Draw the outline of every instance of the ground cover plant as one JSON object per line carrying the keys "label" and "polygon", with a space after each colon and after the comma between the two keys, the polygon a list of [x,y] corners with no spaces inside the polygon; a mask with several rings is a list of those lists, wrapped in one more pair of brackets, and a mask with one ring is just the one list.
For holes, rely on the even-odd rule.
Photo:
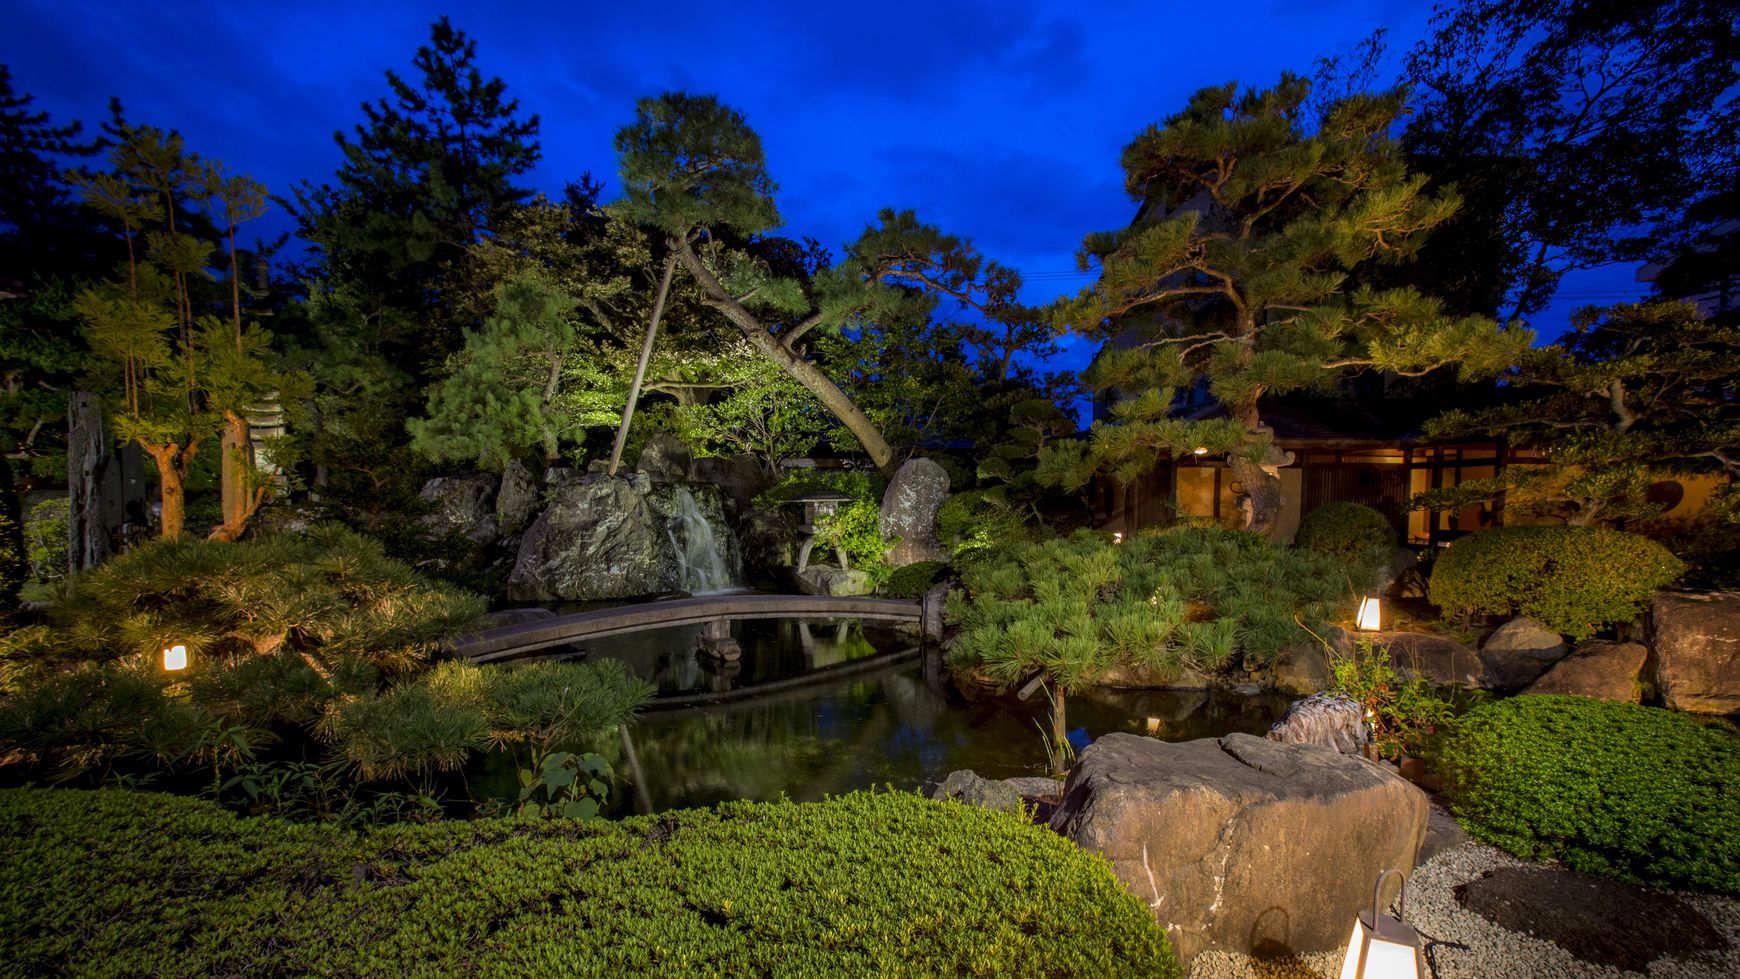
{"label": "ground cover plant", "polygon": [[1478,706],[1456,721],[1438,760],[1459,821],[1472,835],[1524,858],[1558,858],[1574,869],[1664,886],[1740,895],[1740,737],[1730,728],[1707,725],[1665,709],[1571,697],[1527,695]]}
{"label": "ground cover plant", "polygon": [[1429,599],[1451,617],[1525,615],[1575,639],[1585,639],[1612,623],[1629,621],[1641,614],[1656,591],[1679,578],[1686,566],[1660,545],[1639,535],[1601,528],[1570,526],[1525,526],[1487,529],[1462,538],[1436,560],[1429,584]]}
{"label": "ground cover plant", "polygon": [[27,974],[587,976],[885,975],[1177,977],[1181,974],[1164,934],[1140,901],[1124,891],[1103,861],[1024,819],[901,793],[854,794],[820,803],[739,803],[608,823],[502,820],[388,826],[361,832],[232,815],[206,802],[158,794],[52,790],[0,791],[0,831],[13,842],[0,866],[0,959]]}

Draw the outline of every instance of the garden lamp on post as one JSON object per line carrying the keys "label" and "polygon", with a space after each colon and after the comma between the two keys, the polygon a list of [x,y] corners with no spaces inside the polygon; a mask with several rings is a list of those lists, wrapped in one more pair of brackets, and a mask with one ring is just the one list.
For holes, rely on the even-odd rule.
{"label": "garden lamp on post", "polygon": [[189,659],[187,647],[183,644],[177,644],[163,649],[163,667],[165,671],[173,672],[184,670],[188,667]]}
{"label": "garden lamp on post", "polygon": [[1417,931],[1400,920],[1383,915],[1380,902],[1384,882],[1392,875],[1401,878],[1398,907],[1405,903],[1405,877],[1400,870],[1391,869],[1381,872],[1373,891],[1372,908],[1357,913],[1339,979],[1423,979],[1427,974],[1422,950]]}

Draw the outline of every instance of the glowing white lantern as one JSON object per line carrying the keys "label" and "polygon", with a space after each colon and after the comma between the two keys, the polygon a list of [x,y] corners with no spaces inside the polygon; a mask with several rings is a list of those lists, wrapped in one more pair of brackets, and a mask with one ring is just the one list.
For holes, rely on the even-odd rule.
{"label": "glowing white lantern", "polygon": [[[1426,974],[1422,952],[1417,931],[1400,920],[1381,914],[1379,904],[1383,883],[1390,875],[1404,877],[1399,870],[1385,870],[1379,877],[1374,890],[1372,908],[1357,915],[1340,973],[1340,979],[1418,979]],[[1398,905],[1405,901],[1405,879]]]}
{"label": "glowing white lantern", "polygon": [[1121,544],[1124,540],[1124,534],[1121,532],[1114,532],[1113,539],[1114,544]]}
{"label": "glowing white lantern", "polygon": [[188,653],[186,645],[178,644],[163,649],[163,666],[166,671],[178,671],[188,668]]}
{"label": "glowing white lantern", "polygon": [[1362,597],[1358,609],[1356,624],[1358,629],[1366,631],[1376,631],[1381,629],[1381,619],[1380,600],[1375,597]]}

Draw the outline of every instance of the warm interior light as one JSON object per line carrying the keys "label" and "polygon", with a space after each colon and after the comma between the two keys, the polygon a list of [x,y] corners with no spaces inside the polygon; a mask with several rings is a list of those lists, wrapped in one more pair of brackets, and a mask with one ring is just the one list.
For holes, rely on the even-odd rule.
{"label": "warm interior light", "polygon": [[1382,914],[1377,908],[1383,881],[1390,875],[1402,876],[1399,871],[1389,870],[1381,874],[1374,893],[1372,909],[1357,914],[1340,973],[1340,979],[1419,979],[1424,973],[1421,949],[1417,931],[1399,920]]}
{"label": "warm interior light", "polygon": [[1193,450],[1193,454],[1197,456],[1205,456],[1208,452],[1207,447],[1198,446]]}
{"label": "warm interior light", "polygon": [[1114,544],[1121,544],[1124,539],[1124,534],[1121,532],[1114,532],[1113,537]]}
{"label": "warm interior light", "polygon": [[166,671],[178,671],[188,668],[188,653],[186,645],[178,644],[163,649],[163,666]]}
{"label": "warm interior light", "polygon": [[1380,602],[1377,597],[1361,597],[1358,610],[1356,624],[1358,629],[1366,631],[1376,631],[1381,629],[1381,615]]}

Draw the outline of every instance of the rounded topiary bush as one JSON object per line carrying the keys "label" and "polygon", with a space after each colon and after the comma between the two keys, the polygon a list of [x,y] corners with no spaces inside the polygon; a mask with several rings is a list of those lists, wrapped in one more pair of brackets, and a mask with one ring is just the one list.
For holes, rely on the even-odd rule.
{"label": "rounded topiary bush", "polygon": [[1655,884],[1740,895],[1740,735],[1664,709],[1574,697],[1527,695],[1480,705],[1455,722],[1443,744],[1439,764],[1458,819],[1473,836],[1524,858],[1558,858],[1574,869]]}
{"label": "rounded topiary bush", "polygon": [[1662,546],[1639,535],[1598,528],[1567,526],[1527,526],[1488,529],[1460,538],[1436,560],[1429,585],[1429,600],[1449,615],[1525,615],[1575,639],[1585,639],[1608,624],[1630,620],[1642,613],[1656,590],[1675,581],[1687,567]]}
{"label": "rounded topiary bush", "polygon": [[1377,510],[1352,502],[1334,502],[1315,508],[1303,517],[1294,538],[1294,545],[1336,557],[1359,569],[1369,577],[1392,558],[1397,545],[1397,537],[1387,518]]}
{"label": "rounded topiary bush", "polygon": [[0,961],[21,975],[335,975],[685,977],[738,976],[1180,976],[1165,934],[1142,903],[1123,889],[1104,860],[1021,818],[900,793],[858,793],[819,803],[738,803],[611,822],[499,819],[385,826],[365,832],[233,815],[201,799],[122,791],[0,790],[0,832],[8,842],[0,886]]}

